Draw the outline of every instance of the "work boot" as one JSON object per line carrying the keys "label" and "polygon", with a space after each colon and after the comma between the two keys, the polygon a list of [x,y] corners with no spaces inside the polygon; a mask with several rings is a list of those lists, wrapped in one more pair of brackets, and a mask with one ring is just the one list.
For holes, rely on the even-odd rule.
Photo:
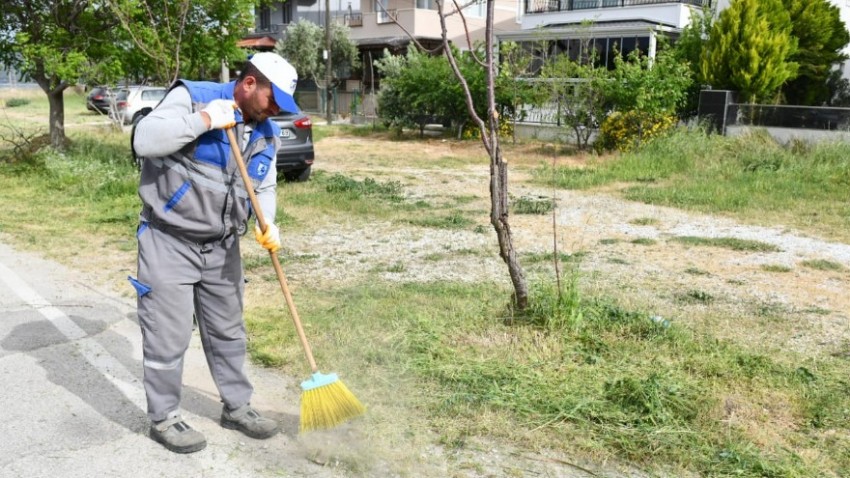
{"label": "work boot", "polygon": [[247,404],[235,410],[230,410],[225,406],[223,409],[220,422],[222,427],[239,431],[250,437],[258,439],[266,439],[275,435],[278,431],[278,424],[273,420],[263,417],[248,404]]}
{"label": "work boot", "polygon": [[187,424],[183,420],[179,413],[171,412],[166,420],[152,423],[150,430],[150,437],[163,445],[169,450],[176,453],[192,453],[204,449],[207,443],[203,434],[193,429]]}

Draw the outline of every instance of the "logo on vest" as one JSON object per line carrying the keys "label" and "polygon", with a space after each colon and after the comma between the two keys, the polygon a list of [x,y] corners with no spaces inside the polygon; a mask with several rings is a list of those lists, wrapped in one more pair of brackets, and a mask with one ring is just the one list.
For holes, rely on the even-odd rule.
{"label": "logo on vest", "polygon": [[264,164],[260,163],[259,165],[258,163],[256,170],[258,178],[259,177],[265,177],[268,171],[268,166]]}

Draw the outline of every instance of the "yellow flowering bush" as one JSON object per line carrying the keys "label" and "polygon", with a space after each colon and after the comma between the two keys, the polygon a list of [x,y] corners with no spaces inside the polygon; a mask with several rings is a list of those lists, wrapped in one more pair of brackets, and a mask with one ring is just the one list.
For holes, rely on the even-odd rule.
{"label": "yellow flowering bush", "polygon": [[[480,139],[480,131],[476,123],[472,121],[468,121],[464,126],[462,133],[462,140],[476,139]],[[511,120],[505,119],[499,122],[499,138],[511,138],[513,135],[513,125]]]}
{"label": "yellow flowering bush", "polygon": [[630,151],[643,142],[648,141],[672,129],[676,124],[677,120],[675,116],[670,114],[657,114],[653,115],[632,110],[624,113],[614,112],[605,119],[601,125],[597,145],[599,149],[615,149],[621,151]]}

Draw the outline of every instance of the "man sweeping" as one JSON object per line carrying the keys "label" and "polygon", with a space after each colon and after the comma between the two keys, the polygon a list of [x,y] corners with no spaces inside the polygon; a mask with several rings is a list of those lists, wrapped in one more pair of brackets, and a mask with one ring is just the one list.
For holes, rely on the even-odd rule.
{"label": "man sweeping", "polygon": [[[282,111],[298,112],[293,96],[297,80],[296,70],[275,53],[257,53],[250,59],[236,81],[226,84],[177,80],[160,104],[136,126],[132,142],[135,153],[142,159],[139,194],[143,203],[138,231],[138,278],[130,278],[138,294],[138,317],[143,337],[143,369],[151,438],[175,453],[191,453],[205,448],[207,439],[183,420],[180,409],[184,355],[190,343],[195,315],[207,362],[223,403],[220,425],[258,439],[268,439],[278,432],[278,423],[262,416],[250,405],[253,388],[245,373],[246,337],[242,314],[244,282],[238,238],[247,231],[250,208],[246,187],[254,190],[268,226],[263,234],[255,225],[255,237],[264,248],[273,252],[280,248],[279,230],[275,225],[276,152],[280,145],[278,126],[268,118]],[[238,147],[246,161],[251,184],[244,183],[234,162],[225,129],[235,127]],[[251,127],[250,139],[243,140],[246,125]]]}

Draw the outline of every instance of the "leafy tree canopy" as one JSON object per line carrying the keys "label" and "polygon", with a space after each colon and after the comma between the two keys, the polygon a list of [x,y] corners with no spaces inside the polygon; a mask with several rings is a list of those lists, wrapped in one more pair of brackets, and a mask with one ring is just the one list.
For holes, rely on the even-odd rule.
{"label": "leafy tree canopy", "polygon": [[251,12],[256,0],[106,0],[109,6],[121,23],[128,38],[126,59],[128,80],[140,82],[150,78],[154,83],[167,84],[179,77],[195,79],[217,79],[223,61],[231,64],[245,60],[246,54],[236,47],[236,43],[255,22]]}
{"label": "leafy tree canopy", "polygon": [[783,85],[782,92],[788,104],[820,105],[829,102],[831,94],[829,83],[830,72],[834,66],[849,57],[842,51],[850,40],[850,36],[840,16],[840,9],[826,0],[782,0],[789,14],[792,26],[792,34],[798,40],[798,51],[789,57],[799,65],[799,76]]}
{"label": "leafy tree canopy", "polygon": [[[285,37],[276,44],[276,52],[287,59],[295,68],[301,79],[324,80],[326,64],[323,58],[323,54],[326,44],[324,28],[308,20],[302,18],[287,28]],[[350,76],[350,71],[360,67],[359,54],[356,45],[350,40],[350,30],[348,26],[337,23],[331,23],[331,47],[332,81],[336,82]]]}
{"label": "leafy tree canopy", "polygon": [[744,102],[775,101],[781,85],[797,76],[798,64],[791,59],[797,51],[797,39],[793,36],[790,15],[780,0],[732,0],[728,8],[722,11],[713,26],[700,62],[702,77],[715,88],[739,91]]}

